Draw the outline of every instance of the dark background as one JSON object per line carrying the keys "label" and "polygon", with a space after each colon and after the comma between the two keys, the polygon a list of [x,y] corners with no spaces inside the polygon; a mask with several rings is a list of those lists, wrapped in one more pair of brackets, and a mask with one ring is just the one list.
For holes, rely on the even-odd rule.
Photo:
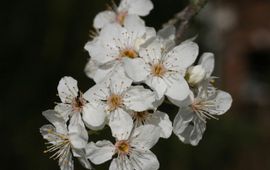
{"label": "dark background", "polygon": [[[87,90],[94,83],[84,75],[84,67],[89,56],[83,47],[89,39],[89,33],[94,16],[100,11],[105,9],[105,4],[111,2],[107,0],[12,0],[1,3],[0,9],[1,35],[0,62],[1,94],[0,102],[1,152],[1,170],[38,170],[59,169],[56,161],[49,159],[50,154],[42,154],[45,147],[45,142],[39,133],[39,128],[48,122],[42,117],[41,112],[54,107],[54,102],[59,101],[56,88],[59,81],[65,75],[71,76],[78,80],[81,91]],[[153,149],[160,162],[160,169],[180,170],[266,170],[270,169],[270,106],[269,102],[270,60],[270,2],[266,0],[229,0],[223,1],[211,1],[191,23],[191,32],[196,32],[199,36],[197,40],[200,46],[200,52],[210,51],[215,52],[217,61],[215,73],[219,78],[218,83],[220,88],[231,93],[234,100],[232,109],[218,120],[210,120],[207,125],[207,130],[202,140],[197,147],[182,144],[174,135],[168,140],[161,139]],[[145,18],[147,25],[157,29],[177,12],[184,8],[188,4],[188,0],[153,0],[155,7],[149,16]],[[108,169],[109,162],[103,166],[95,166],[96,169]],[[75,169],[82,169],[78,162],[75,162]]]}

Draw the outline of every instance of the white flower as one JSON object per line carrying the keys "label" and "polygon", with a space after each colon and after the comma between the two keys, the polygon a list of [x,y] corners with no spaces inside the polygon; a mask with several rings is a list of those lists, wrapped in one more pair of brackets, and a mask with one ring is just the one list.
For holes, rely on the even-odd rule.
{"label": "white flower", "polygon": [[133,15],[144,16],[148,15],[151,10],[153,9],[153,5],[151,1],[149,0],[121,0],[121,1],[118,8],[114,3],[111,10],[108,10],[101,12],[95,17],[94,22],[94,26],[96,29],[100,29],[104,27],[106,25],[110,23],[116,23],[122,25],[125,21],[125,20],[129,15]]}
{"label": "white flower", "polygon": [[88,169],[91,169],[91,166],[89,162],[85,157],[85,153],[84,149],[88,141],[88,136],[87,132],[85,133],[79,132],[85,127],[82,121],[79,122],[79,127],[78,125],[74,126],[75,121],[71,118],[69,128],[67,129],[66,123],[59,113],[53,110],[48,110],[42,113],[46,117],[53,125],[53,126],[49,124],[45,125],[40,128],[40,133],[43,135],[44,139],[48,140],[49,144],[45,153],[50,152],[56,152],[50,157],[55,159],[59,159],[59,165],[61,170],[74,170],[73,164],[72,155],[76,157],[81,161],[83,166]]}
{"label": "white flower", "polygon": [[[57,104],[55,108],[55,110],[59,112],[65,119],[67,121],[69,117],[77,116],[81,114],[82,112],[82,117],[87,127],[91,128],[92,129],[99,129],[103,127],[105,123],[105,119],[106,115],[103,109],[98,106],[94,101],[90,99],[86,100],[84,96],[79,90],[77,85],[77,81],[71,77],[63,77],[60,81],[58,87],[57,86],[59,96],[61,100],[62,103]],[[80,121],[79,119],[76,121]]]}
{"label": "white flower", "polygon": [[136,111],[131,112],[132,117],[134,121],[134,126],[137,127],[144,125],[148,125],[149,124],[154,125],[160,127],[160,137],[165,138],[169,138],[171,135],[173,127],[172,128],[172,123],[169,118],[169,116],[165,113],[157,110],[154,112],[148,111],[134,112]]}
{"label": "white flower", "polygon": [[124,25],[125,27],[115,24],[108,24],[101,30],[100,35],[93,40],[89,42],[85,45],[85,48],[89,53],[91,57],[92,65],[94,65],[95,69],[87,69],[86,71],[93,78],[95,82],[100,82],[105,79],[112,76],[116,71],[121,74],[122,69],[123,61],[126,58],[134,59],[139,57],[139,50],[142,44],[144,44],[150,37],[154,37],[156,35],[155,30],[151,28],[145,27],[144,22],[135,16],[128,16],[125,20]]}
{"label": "white flower", "polygon": [[173,124],[174,132],[179,138],[182,142],[191,144],[196,146],[201,139],[204,132],[206,128],[206,120],[212,118],[217,119],[215,116],[224,114],[231,107],[232,99],[230,94],[220,90],[216,90],[215,93],[208,93],[207,90],[199,91],[199,92],[196,98],[194,98],[192,91],[189,97],[185,102],[185,106],[181,106],[178,113],[175,118]]}
{"label": "white flower", "polygon": [[[113,129],[117,129],[121,130],[123,128],[131,128],[133,125],[131,116],[129,114],[129,110],[140,111],[148,110],[149,109],[153,109],[153,103],[155,99],[154,93],[150,90],[146,89],[142,86],[131,86],[132,80],[118,76],[114,76],[108,82],[96,85],[89,89],[85,94],[86,99],[90,98],[95,99],[99,103],[100,107],[103,107],[106,111],[108,115],[109,121],[109,126]],[[126,124],[127,127],[122,126]]]}
{"label": "white flower", "polygon": [[140,49],[140,54],[141,58],[137,58],[132,60],[125,60],[125,69],[129,77],[130,77],[136,82],[143,81],[154,90],[156,91],[158,99],[162,98],[165,95],[170,99],[179,101],[184,99],[188,96],[189,90],[188,84],[183,77],[187,68],[194,62],[198,54],[198,48],[197,44],[191,41],[186,41],[170,50],[169,52],[163,52],[162,45],[159,41],[155,41],[146,48]]}
{"label": "white flower", "polygon": [[156,157],[150,150],[157,142],[159,138],[159,128],[155,126],[151,125],[145,125],[137,128],[132,133],[129,128],[124,131],[115,133],[116,141],[114,145],[110,142],[105,140],[96,142],[96,144],[92,142],[87,145],[86,150],[86,154],[89,159],[95,164],[100,164],[111,159],[116,153],[117,157],[112,160],[109,170],[156,170],[159,168],[159,163]]}

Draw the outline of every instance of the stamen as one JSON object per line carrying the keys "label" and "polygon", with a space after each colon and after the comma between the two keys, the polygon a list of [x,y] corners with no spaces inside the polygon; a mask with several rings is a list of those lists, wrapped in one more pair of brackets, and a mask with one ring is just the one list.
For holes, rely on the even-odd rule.
{"label": "stamen", "polygon": [[112,94],[112,95],[108,97],[107,102],[107,103],[109,107],[109,111],[113,111],[120,107],[122,107],[120,106],[124,103],[123,102],[122,96],[116,94]]}
{"label": "stamen", "polygon": [[167,71],[167,70],[163,64],[161,63],[156,64],[152,65],[151,71],[152,75],[159,77],[163,77],[164,75]]}
{"label": "stamen", "polygon": [[121,141],[117,141],[115,145],[117,153],[121,156],[130,154],[131,150],[131,147],[128,140],[119,140]]}
{"label": "stamen", "polygon": [[132,117],[135,122],[135,125],[137,125],[146,124],[144,123],[148,120],[147,119],[150,115],[151,114],[147,111],[144,111],[140,112],[134,112],[132,113]]}
{"label": "stamen", "polygon": [[206,123],[206,119],[210,119],[212,118],[216,120],[218,120],[218,118],[217,118],[211,114],[205,109],[205,107],[209,107],[214,106],[214,103],[210,101],[194,101],[192,105],[191,106],[192,109],[203,122]]}
{"label": "stamen", "polygon": [[119,24],[123,26],[125,19],[128,14],[128,12],[126,11],[120,11],[122,12],[117,12],[116,19],[116,20]]}
{"label": "stamen", "polygon": [[46,148],[48,149],[43,152],[46,153],[51,152],[55,152],[51,157],[50,155],[50,159],[55,159],[53,160],[60,158],[58,157],[63,157],[69,150],[66,149],[70,147],[70,142],[68,138],[64,139],[66,140],[60,141],[59,140],[56,144],[52,144]]}
{"label": "stamen", "polygon": [[72,100],[71,107],[72,105],[72,110],[75,112],[82,112],[83,107],[86,103],[86,101],[83,97],[83,96],[82,92],[79,92],[78,96]]}
{"label": "stamen", "polygon": [[120,52],[120,56],[123,57],[127,57],[133,59],[138,57],[138,54],[134,49],[128,48],[126,49],[125,49]]}

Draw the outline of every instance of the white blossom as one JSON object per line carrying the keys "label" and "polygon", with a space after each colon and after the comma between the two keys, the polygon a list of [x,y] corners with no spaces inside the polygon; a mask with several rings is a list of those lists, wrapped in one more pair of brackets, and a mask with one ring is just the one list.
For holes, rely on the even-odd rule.
{"label": "white blossom", "polygon": [[159,164],[158,160],[154,154],[150,150],[157,142],[159,138],[159,128],[155,126],[151,125],[146,125],[136,128],[132,133],[130,129],[126,129],[121,132],[116,132],[112,131],[116,139],[115,145],[109,141],[103,140],[96,143],[91,142],[87,145],[86,150],[86,154],[89,159],[95,164],[100,164],[111,159],[112,159],[113,155],[117,154],[117,157],[113,159],[110,165],[109,169],[112,170],[156,170],[159,168]]}
{"label": "white blossom", "polygon": [[110,81],[98,84],[89,89],[85,94],[86,99],[90,98],[95,99],[99,106],[104,108],[107,113],[109,121],[109,126],[116,131],[116,129],[131,128],[133,125],[131,116],[129,114],[130,110],[138,111],[143,111],[149,109],[154,109],[153,102],[155,101],[155,97],[154,93],[150,90],[146,89],[142,86],[131,86],[132,80],[124,77],[118,76],[113,76]]}
{"label": "white blossom", "polygon": [[126,18],[131,15],[145,16],[149,14],[149,12],[153,9],[153,5],[151,1],[149,0],[121,0],[121,1],[118,8],[114,3],[113,5],[111,9],[112,10],[108,10],[100,12],[95,18],[94,21],[94,26],[96,29],[100,29],[104,27],[106,25],[112,23],[116,23],[120,25],[123,25],[125,21]]}
{"label": "white blossom", "polygon": [[[71,77],[63,77],[60,81],[58,87],[57,86],[59,96],[61,100],[62,103],[57,104],[55,108],[56,112],[57,111],[64,117],[66,121],[71,117],[80,115],[82,112],[82,118],[86,125],[88,127],[92,129],[99,129],[103,127],[105,123],[105,119],[106,115],[103,109],[96,104],[93,99],[87,99],[85,98],[83,93],[79,91],[77,84],[77,81]],[[76,119],[76,121],[80,121],[82,120]]]}
{"label": "white blossom", "polygon": [[[74,126],[74,120],[72,119],[67,129],[66,123],[59,113],[53,110],[48,110],[43,112],[43,116],[45,116],[53,125],[50,124],[42,126],[40,129],[40,133],[43,135],[44,139],[48,140],[48,146],[46,151],[44,151],[45,153],[50,152],[54,152],[54,154],[50,157],[55,159],[59,159],[59,165],[61,170],[73,170],[74,168],[72,156],[76,157],[81,161],[83,166],[88,169],[91,169],[91,166],[89,162],[85,157],[85,151],[84,149],[88,141],[88,134],[80,132],[84,127],[83,122],[79,122],[79,127],[78,125]],[[73,156],[72,155],[73,152]]]}
{"label": "white blossom", "polygon": [[165,95],[170,99],[180,101],[184,99],[188,96],[189,90],[188,84],[183,77],[185,74],[186,70],[195,60],[198,54],[198,48],[197,44],[191,41],[186,41],[175,47],[168,52],[163,50],[163,46],[160,41],[155,41],[146,48],[140,49],[140,54],[141,58],[137,58],[132,60],[128,59],[125,60],[125,68],[128,75],[130,77],[136,82],[140,82],[143,81],[155,91],[159,100]]}
{"label": "white blossom", "polygon": [[95,68],[87,67],[86,71],[90,77],[94,79],[97,83],[107,79],[107,78],[113,76],[111,75],[117,73],[121,74],[121,71],[124,71],[122,67],[126,64],[123,61],[127,58],[134,59],[139,57],[139,52],[140,48],[150,37],[154,37],[156,34],[154,29],[152,28],[145,27],[144,22],[135,16],[127,16],[124,22],[124,27],[116,24],[108,24],[101,30],[100,35],[93,40],[88,42],[85,46],[85,49],[89,52],[91,59],[91,65]]}
{"label": "white blossom", "polygon": [[216,116],[221,115],[228,111],[231,106],[232,100],[230,94],[220,90],[216,90],[215,93],[208,93],[207,89],[199,91],[199,92],[195,98],[192,91],[186,101],[181,104],[183,104],[180,108],[178,113],[175,118],[173,124],[174,132],[179,138],[182,142],[191,144],[196,146],[201,139],[206,128],[206,120],[212,118],[217,120]]}

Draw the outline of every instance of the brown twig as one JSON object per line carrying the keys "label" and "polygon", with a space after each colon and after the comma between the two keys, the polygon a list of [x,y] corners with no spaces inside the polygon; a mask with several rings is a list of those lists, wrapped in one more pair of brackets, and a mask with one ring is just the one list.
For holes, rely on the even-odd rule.
{"label": "brown twig", "polygon": [[174,25],[176,28],[176,38],[175,36],[176,41],[180,41],[184,33],[188,27],[188,25],[191,19],[203,8],[207,1],[208,0],[190,0],[190,4],[181,11],[176,14],[174,18],[168,21],[169,22],[163,25],[165,26],[170,25]]}

